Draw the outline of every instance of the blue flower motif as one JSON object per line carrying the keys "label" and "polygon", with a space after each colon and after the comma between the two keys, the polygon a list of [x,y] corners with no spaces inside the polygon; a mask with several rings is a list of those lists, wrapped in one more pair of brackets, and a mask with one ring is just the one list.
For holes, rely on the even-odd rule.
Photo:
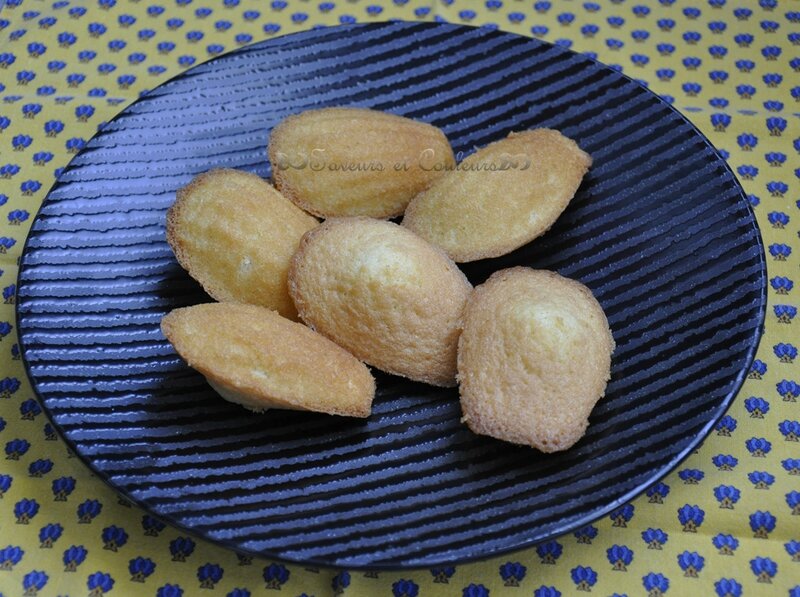
{"label": "blue flower motif", "polygon": [[793,420],[783,420],[778,426],[780,432],[786,441],[791,441],[795,442],[800,441],[800,422]]}
{"label": "blue flower motif", "polygon": [[111,590],[115,583],[114,579],[107,573],[100,572],[98,571],[88,576],[87,581],[87,587],[92,595],[92,597],[98,597]]}
{"label": "blue flower motif", "polygon": [[47,583],[49,579],[48,575],[44,571],[33,570],[25,575],[23,578],[23,586],[26,595],[35,595],[38,591],[42,590]]}
{"label": "blue flower motif", "polygon": [[5,448],[6,460],[17,460],[29,450],[31,444],[25,439],[17,438],[6,443]]}
{"label": "blue flower motif", "polygon": [[88,553],[86,549],[82,546],[78,546],[72,545],[64,552],[62,560],[65,566],[65,572],[74,572],[77,568],[85,559]]}
{"label": "blue flower motif", "polygon": [[[789,402],[795,402],[797,397],[800,396],[800,384],[792,380],[783,379],[776,385],[776,389],[779,395],[782,396],[784,401]],[[789,320],[793,319],[794,315],[796,315],[796,308],[792,306],[785,306],[786,308],[782,310],[782,315],[786,315]]]}
{"label": "blue flower motif", "polygon": [[[331,582],[331,587],[334,591],[334,595],[338,595],[344,592],[351,582],[350,574],[346,570],[342,570],[334,576]],[[406,588],[410,591],[414,590],[415,585],[412,582],[407,588],[405,584],[406,581],[401,581],[401,587]],[[394,586],[393,591],[394,593]]]}
{"label": "blue flower motif", "polygon": [[35,517],[39,510],[39,503],[34,499],[23,498],[16,503],[13,510],[16,521],[19,524],[28,524],[31,519]]}
{"label": "blue flower motif", "polygon": [[751,418],[762,418],[770,409],[769,402],[760,397],[750,397],[745,400],[745,407]]}
{"label": "blue flower motif", "polygon": [[45,548],[51,548],[54,542],[58,540],[63,533],[63,526],[57,523],[50,523],[41,528],[39,534],[40,547]]}
{"label": "blue flower motif", "polygon": [[21,561],[25,552],[21,547],[9,545],[8,546],[0,550],[0,571],[9,571],[13,569],[13,567]]}
{"label": "blue flower motif", "polygon": [[79,523],[89,523],[102,511],[102,505],[98,500],[92,499],[88,499],[80,504],[77,509],[77,514],[79,519]]}
{"label": "blue flower motif", "polygon": [[[414,582],[410,580],[400,579],[392,584],[392,597],[417,597],[419,594],[419,586]],[[335,593],[343,591],[350,584],[349,573],[348,576],[346,585],[342,585],[340,581],[337,581],[339,574],[334,579],[334,584],[333,588]]]}
{"label": "blue flower motif", "polygon": [[200,582],[200,588],[212,588],[223,578],[224,570],[218,564],[206,563],[198,568],[197,573],[197,577]]}
{"label": "blue flower motif", "polygon": [[720,555],[732,555],[738,547],[739,543],[738,539],[728,534],[723,534],[721,533],[712,538],[712,543],[719,551]]}
{"label": "blue flower motif", "polygon": [[570,571],[571,577],[572,580],[578,590],[589,590],[597,582],[598,574],[590,567],[586,567],[579,565]]}
{"label": "blue flower motif", "polygon": [[131,576],[131,580],[135,582],[142,582],[155,571],[156,565],[151,559],[140,556],[130,560],[128,569]]}
{"label": "blue flower motif", "polygon": [[647,489],[646,494],[649,499],[649,503],[656,503],[660,504],[663,503],[663,499],[669,494],[670,490],[669,486],[662,482],[659,482]]}
{"label": "blue flower motif", "polygon": [[656,24],[662,31],[670,31],[674,28],[676,23],[673,19],[659,19]]}
{"label": "blue flower motif", "polygon": [[287,582],[290,576],[290,571],[282,564],[273,563],[263,569],[263,577],[266,583],[266,587],[270,589],[278,589]]}
{"label": "blue flower motif", "polygon": [[658,69],[656,72],[656,76],[663,81],[668,81],[672,79],[675,75],[675,71],[672,69]]}
{"label": "blue flower motif", "polygon": [[504,582],[504,586],[519,586],[519,584],[524,578],[526,576],[527,568],[519,562],[507,562],[499,567],[499,573],[501,578]]}
{"label": "blue flower motif", "polygon": [[632,519],[635,511],[633,504],[626,504],[609,513],[609,517],[613,522],[612,526],[621,527],[626,527],[628,522]]}
{"label": "blue flower motif", "polygon": [[610,564],[612,564],[612,569],[618,571],[626,571],[628,565],[630,565],[633,559],[634,554],[632,550],[626,546],[616,545],[616,544],[606,550],[607,558]]}
{"label": "blue flower motif", "polygon": [[648,591],[648,595],[656,596],[665,593],[669,587],[669,579],[662,574],[650,572],[642,578],[643,585],[646,591]]}
{"label": "blue flower motif", "polygon": [[74,491],[76,484],[76,480],[72,477],[61,477],[52,481],[52,493],[53,491],[55,501],[66,501],[68,496]]}
{"label": "blue flower motif", "polygon": [[538,556],[543,564],[555,564],[558,559],[561,555],[563,551],[562,545],[556,541],[549,541],[538,545],[537,544],[536,551]]}
{"label": "blue flower motif", "polygon": [[48,473],[52,470],[53,466],[53,462],[48,459],[38,459],[29,464],[29,475],[32,477],[41,477]]}
{"label": "blue flower motif", "polygon": [[695,552],[684,551],[679,555],[677,559],[679,567],[684,571],[684,576],[693,578],[697,578],[699,573],[703,568],[705,564],[705,560],[699,553]]}
{"label": "blue flower motif", "polygon": [[442,567],[433,568],[429,571],[433,577],[433,583],[448,583],[450,578],[452,577],[455,572],[455,568],[451,566],[446,566]]}
{"label": "blue flower motif", "polygon": [[726,485],[720,485],[714,488],[714,496],[720,504],[720,508],[727,509],[733,509],[735,504],[739,501],[741,494],[740,490],[734,486]]}
{"label": "blue flower motif", "polygon": [[462,597],[489,597],[489,591],[484,585],[480,584],[471,584],[463,589],[462,593]]}
{"label": "blue flower motif", "polygon": [[748,474],[748,480],[753,484],[756,489],[767,489],[775,482],[775,477],[770,473],[763,471],[754,471]]}
{"label": "blue flower motif", "polygon": [[778,568],[777,564],[769,558],[762,557],[758,556],[750,561],[750,566],[753,573],[757,578],[757,582],[770,583],[777,572]]}
{"label": "blue flower motif", "polygon": [[697,469],[683,469],[678,472],[679,478],[686,484],[697,484],[704,478],[704,474],[701,470]]}
{"label": "blue flower motif", "polygon": [[168,583],[158,588],[156,593],[156,597],[183,597],[183,589],[178,585],[174,585]]}
{"label": "blue flower motif", "polygon": [[765,155],[765,160],[772,166],[780,167],[786,162],[787,158],[786,154],[779,152],[770,152]]}
{"label": "blue flower motif", "polygon": [[742,585],[734,579],[722,578],[714,584],[716,594],[719,597],[740,597],[742,594]]}
{"label": "blue flower motif", "polygon": [[754,537],[759,538],[768,538],[768,534],[775,529],[776,521],[776,517],[767,511],[757,511],[750,515],[749,520],[751,529],[754,531]]}
{"label": "blue flower motif", "polygon": [[111,525],[103,529],[101,534],[101,538],[104,544],[104,549],[116,552],[118,549],[126,544],[128,539],[128,535],[123,528],[118,527],[114,525]]}

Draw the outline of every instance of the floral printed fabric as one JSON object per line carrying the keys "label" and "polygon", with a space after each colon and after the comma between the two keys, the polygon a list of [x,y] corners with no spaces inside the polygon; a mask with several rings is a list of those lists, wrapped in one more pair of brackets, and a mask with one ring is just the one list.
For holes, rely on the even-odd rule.
{"label": "floral printed fabric", "polygon": [[[150,595],[162,597],[216,594],[234,596],[285,594],[390,596],[572,595],[585,590],[600,595],[800,595],[800,392],[798,294],[800,125],[796,111],[800,94],[800,4],[775,0],[546,1],[490,0],[395,1],[201,0],[7,0],[0,13],[0,283],[0,448],[0,594],[5,595]],[[13,308],[18,261],[30,223],[56,176],[99,127],[145,91],[192,66],[251,42],[316,26],[397,18],[496,26],[512,32],[539,37],[591,55],[638,80],[681,110],[711,139],[743,183],[758,218],[767,252],[769,288],[766,330],[752,371],[730,410],[695,454],[647,493],[586,528],[528,550],[475,563],[437,569],[374,573],[316,569],[242,556],[165,525],[119,497],[71,455],[45,419],[27,381],[18,351]]]}

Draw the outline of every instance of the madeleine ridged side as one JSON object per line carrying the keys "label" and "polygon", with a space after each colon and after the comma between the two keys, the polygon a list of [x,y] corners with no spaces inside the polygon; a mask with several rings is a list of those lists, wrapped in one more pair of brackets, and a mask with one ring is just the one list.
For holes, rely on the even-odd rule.
{"label": "madeleine ridged side", "polygon": [[488,145],[463,160],[456,169],[448,172],[410,202],[402,224],[430,242],[440,247],[456,262],[466,262],[504,255],[540,236],[550,228],[574,196],[593,160],[579,146],[556,130],[537,129],[512,134],[506,138]]}
{"label": "madeleine ridged side", "polygon": [[167,239],[178,261],[203,287],[210,296],[219,301],[249,303],[277,310],[282,315],[296,320],[297,314],[287,290],[287,279],[289,262],[303,234],[318,224],[317,220],[296,207],[264,180],[255,174],[229,169],[215,169],[198,176],[178,191],[176,201],[168,211],[166,223]]}
{"label": "madeleine ridged side", "polygon": [[375,392],[374,379],[365,365],[342,348],[300,323],[291,321],[268,309],[259,306],[231,303],[209,303],[174,310],[162,319],[161,330],[178,353],[192,367],[204,375],[209,383],[223,398],[257,411],[273,408],[313,411],[336,415],[359,417],[369,416]]}

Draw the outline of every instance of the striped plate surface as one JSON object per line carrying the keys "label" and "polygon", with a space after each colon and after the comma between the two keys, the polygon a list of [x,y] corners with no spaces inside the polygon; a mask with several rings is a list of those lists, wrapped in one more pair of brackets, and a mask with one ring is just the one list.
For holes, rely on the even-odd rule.
{"label": "striped plate surface", "polygon": [[[42,207],[25,249],[19,286],[18,324],[31,379],[55,425],[98,475],[158,516],[237,549],[292,561],[351,567],[427,566],[482,557],[525,546],[584,525],[633,497],[680,462],[713,426],[743,382],[760,336],[765,306],[765,264],[757,227],[740,186],[705,138],[658,97],[609,68],[558,47],[496,31],[439,24],[387,23],[316,30],[259,43],[199,66],[149,93],[108,124],[72,162]],[[552,456],[473,435],[459,421],[458,394],[378,373],[379,390],[372,417],[367,422],[277,410],[258,416],[223,401],[179,359],[159,331],[159,320],[170,309],[209,300],[175,262],[164,238],[164,217],[177,189],[196,174],[214,167],[234,167],[270,176],[265,150],[271,128],[287,114],[332,104],[371,107],[431,122],[443,129],[456,150],[469,151],[515,130],[544,126],[560,129],[592,154],[596,163],[570,207],[546,236],[505,257],[471,264],[463,269],[476,285],[496,269],[520,264],[555,270],[588,284],[605,308],[618,346],[607,396],[594,410],[586,437],[568,452]]]}

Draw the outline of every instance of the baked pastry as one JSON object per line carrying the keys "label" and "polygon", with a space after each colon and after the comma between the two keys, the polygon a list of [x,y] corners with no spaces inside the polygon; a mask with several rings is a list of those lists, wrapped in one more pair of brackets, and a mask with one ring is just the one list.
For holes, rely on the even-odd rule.
{"label": "baked pastry", "polygon": [[456,262],[465,262],[504,255],[540,236],[550,228],[571,200],[592,162],[591,157],[580,149],[576,143],[555,130],[537,129],[518,133],[512,133],[505,139],[492,143],[466,158],[456,169],[445,174],[412,200],[408,206],[402,224],[428,241],[440,247]]}
{"label": "baked pastry", "polygon": [[316,219],[302,211],[281,195],[268,183],[255,174],[229,169],[216,169],[198,176],[177,192],[177,199],[167,213],[166,235],[178,261],[203,287],[210,296],[219,301],[249,303],[277,310],[282,315],[296,319],[296,311],[287,291],[287,277],[289,262],[303,234],[318,224]]}
{"label": "baked pastry", "polygon": [[461,271],[441,250],[430,245],[408,230],[389,222],[365,218],[331,219],[305,234],[290,267],[289,288],[301,318],[313,328],[342,346],[360,359],[384,371],[438,386],[455,386],[457,342],[463,309],[472,287]]}
{"label": "baked pastry", "polygon": [[205,376],[211,386],[224,398],[255,411],[262,411],[270,408],[311,411],[354,417],[368,417],[375,391],[375,381],[366,366],[342,348],[303,325],[283,318],[274,311],[259,306],[231,303],[209,303],[174,310],[162,319],[161,329],[178,353],[192,367]]}
{"label": "baked pastry", "polygon": [[402,214],[408,203],[416,194],[425,189],[446,169],[455,165],[452,149],[443,133],[434,126],[392,114],[360,108],[326,108],[304,112],[288,117],[272,130],[267,154],[272,165],[272,178],[277,188],[297,205],[309,212],[321,217],[361,216],[388,218]]}
{"label": "baked pastry", "polygon": [[458,374],[463,419],[474,432],[514,443],[528,445],[544,452],[565,450],[575,444],[585,433],[591,409],[604,394],[609,375],[614,342],[603,310],[588,288],[577,282],[547,271],[516,267],[496,272],[483,284],[475,288],[466,308],[458,352]]}

